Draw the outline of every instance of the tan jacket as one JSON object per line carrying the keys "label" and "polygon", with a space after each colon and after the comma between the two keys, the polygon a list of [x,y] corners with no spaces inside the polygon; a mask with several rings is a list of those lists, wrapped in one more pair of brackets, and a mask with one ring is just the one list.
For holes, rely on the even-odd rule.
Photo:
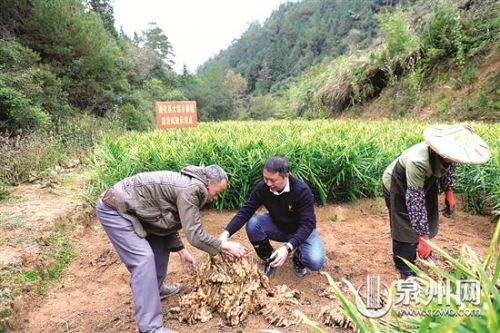
{"label": "tan jacket", "polygon": [[118,212],[124,217],[132,222],[135,231],[141,239],[149,234],[164,236],[170,236],[168,247],[175,251],[184,247],[177,231],[183,228],[187,239],[191,245],[212,255],[220,252],[221,241],[217,238],[212,236],[203,229],[200,217],[200,210],[206,203],[208,196],[208,182],[202,167],[188,166],[179,172],[163,171],[140,173],[122,180],[113,186],[114,201]]}

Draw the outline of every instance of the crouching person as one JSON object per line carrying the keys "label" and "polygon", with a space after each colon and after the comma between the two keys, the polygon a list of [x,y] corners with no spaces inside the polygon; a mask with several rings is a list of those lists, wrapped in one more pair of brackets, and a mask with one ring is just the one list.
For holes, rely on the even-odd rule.
{"label": "crouching person", "polygon": [[[312,192],[306,183],[289,174],[289,162],[285,157],[277,156],[272,156],[264,163],[263,174],[263,180],[254,187],[249,197],[229,223],[219,238],[224,241],[246,224],[247,235],[257,254],[265,263],[264,272],[271,279],[276,268],[281,266],[292,252],[293,270],[296,276],[301,277],[307,275],[307,269],[317,271],[321,269],[325,262],[325,249],[316,227],[316,219],[314,211],[314,200]],[[253,215],[262,204],[269,211],[262,215]],[[274,250],[269,241],[271,240],[282,242],[282,246]]]}

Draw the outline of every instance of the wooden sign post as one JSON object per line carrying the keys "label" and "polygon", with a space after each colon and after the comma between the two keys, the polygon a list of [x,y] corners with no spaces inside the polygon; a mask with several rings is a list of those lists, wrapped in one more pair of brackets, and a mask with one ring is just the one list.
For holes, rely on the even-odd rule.
{"label": "wooden sign post", "polygon": [[196,127],[197,125],[197,112],[196,101],[157,101],[155,104],[157,129],[173,128]]}

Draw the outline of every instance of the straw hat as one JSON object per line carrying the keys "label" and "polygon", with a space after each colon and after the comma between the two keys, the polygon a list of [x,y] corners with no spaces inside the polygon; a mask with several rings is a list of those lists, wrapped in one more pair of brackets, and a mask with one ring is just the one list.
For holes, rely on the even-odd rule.
{"label": "straw hat", "polygon": [[438,154],[442,157],[457,163],[468,164],[481,164],[489,160],[491,154],[488,146],[467,124],[461,123],[454,125],[434,125],[429,127],[424,130],[424,138],[426,143]]}

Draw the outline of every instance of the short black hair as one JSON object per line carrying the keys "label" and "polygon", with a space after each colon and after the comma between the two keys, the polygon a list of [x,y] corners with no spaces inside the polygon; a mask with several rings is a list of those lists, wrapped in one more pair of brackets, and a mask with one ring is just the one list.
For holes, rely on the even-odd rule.
{"label": "short black hair", "polygon": [[288,172],[289,174],[289,162],[286,157],[277,155],[276,155],[269,157],[264,164],[264,169],[268,171],[274,173],[279,171],[280,175],[285,176]]}

